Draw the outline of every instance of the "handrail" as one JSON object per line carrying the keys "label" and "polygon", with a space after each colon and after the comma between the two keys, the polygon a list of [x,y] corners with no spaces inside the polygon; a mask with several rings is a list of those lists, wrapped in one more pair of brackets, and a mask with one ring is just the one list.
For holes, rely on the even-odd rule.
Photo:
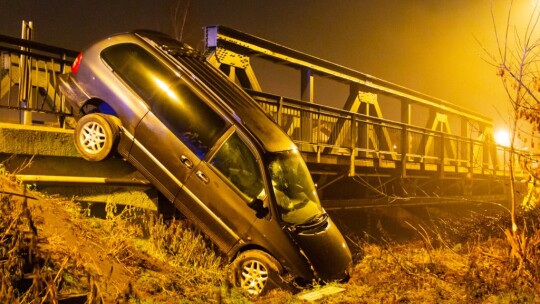
{"label": "handrail", "polygon": [[[322,105],[252,90],[246,90],[265,110],[269,116],[277,122],[276,117],[285,117],[278,123],[300,147],[301,151],[305,153],[314,153],[326,148],[325,155],[343,156],[343,149],[347,149],[352,163],[357,159],[383,159],[387,157],[389,161],[424,164],[435,164],[440,172],[444,172],[444,166],[452,165],[458,168],[465,168],[467,172],[488,175],[499,175],[508,176],[509,172],[508,168],[509,164],[502,159],[492,159],[493,155],[510,153],[510,149],[490,141],[468,138],[439,131],[357,113]],[[349,131],[354,120],[356,130],[354,139],[341,133],[341,142],[337,138],[322,140],[320,128],[322,124],[336,125],[340,119]],[[296,129],[306,127],[302,125],[302,118],[308,117],[312,128],[310,138],[305,138]],[[524,174],[519,170],[520,166],[515,166],[517,175]],[[352,140],[357,142],[363,137],[363,143],[353,144]],[[406,149],[400,146],[404,143],[410,147]],[[409,148],[417,149],[409,152]],[[337,142],[328,142],[335,139]],[[293,124],[294,119],[298,125]]]}
{"label": "handrail", "polygon": [[56,54],[65,55],[69,57],[75,58],[78,54],[78,52],[73,50],[68,49],[49,45],[33,41],[25,40],[26,39],[17,38],[0,34],[0,43],[10,44],[32,49],[34,50],[51,53]]}
{"label": "handrail", "polygon": [[[0,67],[0,109],[7,110],[19,111],[20,115],[9,116],[12,123],[18,118],[20,123],[42,123],[46,121],[63,126],[65,117],[72,115],[71,108],[58,93],[57,87],[56,76],[69,70],[70,66],[78,52],[45,44],[4,35],[0,35],[0,57],[2,61]],[[31,112],[49,114],[48,118],[42,115],[37,121],[32,118]]]}
{"label": "handrail", "polygon": [[427,133],[444,134],[447,136],[459,138],[464,138],[457,135],[445,133],[441,131],[434,130],[419,126],[409,125],[404,123],[383,118],[375,117],[360,113],[347,111],[342,109],[324,105],[312,103],[301,100],[281,96],[269,93],[251,90],[243,88],[249,94],[257,101],[261,103],[268,102],[264,100],[258,99],[258,97],[276,100],[282,99],[283,101],[288,103],[291,108],[306,109],[307,106],[310,109],[324,110],[337,115],[354,116],[358,119],[363,119],[368,120],[371,122],[385,123],[387,127],[395,126],[401,128],[406,126],[407,128]]}
{"label": "handrail", "polygon": [[25,51],[18,48],[8,47],[0,45],[0,51],[2,51],[19,55],[24,55],[38,59],[46,61],[53,60],[58,63],[61,63],[69,65],[74,61],[70,59],[63,59],[62,57],[58,57],[58,58],[48,55],[44,54],[41,54],[29,51]]}

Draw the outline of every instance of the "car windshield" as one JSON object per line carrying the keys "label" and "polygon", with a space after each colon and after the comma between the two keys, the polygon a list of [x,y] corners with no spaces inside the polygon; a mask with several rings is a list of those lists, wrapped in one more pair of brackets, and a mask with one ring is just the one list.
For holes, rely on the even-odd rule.
{"label": "car windshield", "polygon": [[306,165],[297,149],[283,152],[272,153],[268,165],[273,189],[281,218],[285,222],[296,225],[306,224],[315,219],[318,219],[324,212],[322,208],[313,182]]}

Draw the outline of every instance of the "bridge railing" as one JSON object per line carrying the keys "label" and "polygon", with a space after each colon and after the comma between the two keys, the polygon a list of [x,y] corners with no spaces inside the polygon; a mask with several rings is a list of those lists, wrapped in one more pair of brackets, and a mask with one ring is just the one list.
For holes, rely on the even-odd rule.
{"label": "bridge railing", "polygon": [[[435,171],[441,174],[456,172],[508,176],[509,172],[508,154],[509,150],[490,141],[462,137],[402,123],[326,106],[255,91],[245,90],[249,92],[278,124],[293,138],[303,152],[315,155],[315,161],[320,162],[322,157],[349,157],[352,175],[357,165],[401,167],[403,172],[408,169],[415,169]],[[62,124],[65,117],[72,115],[72,111],[58,93],[57,89],[56,76],[69,71],[71,62],[78,52],[17,38],[0,35],[0,117],[4,122],[14,115],[4,115],[3,111],[19,111],[19,123],[28,123],[21,114],[30,113],[50,114]],[[523,174],[521,167],[517,162],[514,167],[518,175]]]}
{"label": "bridge railing", "polygon": [[31,112],[37,115],[45,116],[50,113],[51,119],[58,119],[61,123],[65,117],[71,115],[71,110],[57,91],[56,75],[69,71],[70,65],[77,53],[73,51],[27,40],[0,35],[0,115],[4,121],[13,119],[13,111],[19,111],[18,123],[32,124]]}
{"label": "bridge railing", "polygon": [[[303,153],[316,155],[315,161],[320,162],[322,157],[349,157],[351,168],[364,165],[394,168],[403,168],[403,170],[423,170],[437,172],[442,175],[454,173],[509,176],[509,148],[498,145],[492,141],[468,138],[374,117],[321,105],[251,90],[246,90],[261,106],[287,133],[297,144]],[[517,176],[522,176],[524,172],[519,162],[521,158],[517,157],[514,169]]]}

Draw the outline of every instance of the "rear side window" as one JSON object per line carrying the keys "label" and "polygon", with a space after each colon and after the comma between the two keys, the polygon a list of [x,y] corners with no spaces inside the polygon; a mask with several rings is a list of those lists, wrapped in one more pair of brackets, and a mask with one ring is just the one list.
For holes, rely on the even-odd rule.
{"label": "rear side window", "polygon": [[112,46],[104,50],[101,55],[117,75],[141,97],[149,105],[152,112],[185,144],[201,159],[205,157],[209,150],[226,129],[226,122],[210,107],[206,104],[198,94],[187,85],[177,72],[173,71],[144,49],[136,44],[127,43]]}

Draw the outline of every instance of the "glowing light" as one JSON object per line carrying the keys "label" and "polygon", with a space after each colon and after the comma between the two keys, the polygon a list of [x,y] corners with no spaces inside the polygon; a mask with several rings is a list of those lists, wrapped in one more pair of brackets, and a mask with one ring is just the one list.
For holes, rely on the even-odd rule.
{"label": "glowing light", "polygon": [[164,91],[168,96],[176,101],[178,101],[179,100],[174,91],[173,91],[169,88],[165,82],[158,78],[154,77],[154,81],[160,89]]}
{"label": "glowing light", "polygon": [[510,134],[508,130],[503,129],[499,129],[494,135],[495,142],[500,145],[506,147],[510,147],[511,142],[510,138]]}
{"label": "glowing light", "polygon": [[72,74],[77,74],[79,68],[82,60],[82,53],[79,53],[75,60],[72,64],[71,70]]}

